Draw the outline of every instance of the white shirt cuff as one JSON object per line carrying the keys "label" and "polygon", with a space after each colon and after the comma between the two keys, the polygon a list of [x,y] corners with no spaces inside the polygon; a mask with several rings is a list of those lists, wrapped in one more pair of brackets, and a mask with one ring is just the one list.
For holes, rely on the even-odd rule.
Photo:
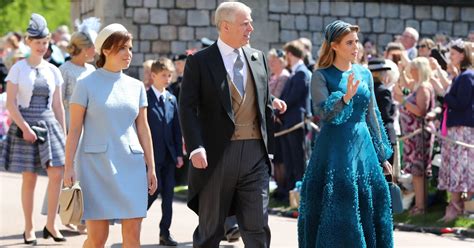
{"label": "white shirt cuff", "polygon": [[268,154],[269,159],[273,160],[274,156],[274,154]]}
{"label": "white shirt cuff", "polygon": [[193,155],[197,153],[202,152],[206,153],[206,152],[205,148],[201,147],[199,148],[198,148],[194,150],[190,153],[189,159],[191,159]]}

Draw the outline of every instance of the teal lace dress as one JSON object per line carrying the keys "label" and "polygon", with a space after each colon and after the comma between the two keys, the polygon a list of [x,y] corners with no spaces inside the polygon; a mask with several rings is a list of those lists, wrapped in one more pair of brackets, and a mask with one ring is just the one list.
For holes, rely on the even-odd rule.
{"label": "teal lace dress", "polygon": [[[383,174],[382,163],[391,156],[392,152],[391,146],[387,138],[373,92],[373,81],[370,71],[359,65],[353,65],[351,70],[343,72],[333,66],[315,71],[312,80],[312,95],[316,112],[322,120],[322,129],[315,143],[310,161],[305,173],[302,186],[298,225],[299,248],[371,247],[393,247],[393,229],[390,196],[388,186]],[[341,100],[347,89],[347,77],[353,71],[356,79],[361,80],[357,93],[347,105]]]}

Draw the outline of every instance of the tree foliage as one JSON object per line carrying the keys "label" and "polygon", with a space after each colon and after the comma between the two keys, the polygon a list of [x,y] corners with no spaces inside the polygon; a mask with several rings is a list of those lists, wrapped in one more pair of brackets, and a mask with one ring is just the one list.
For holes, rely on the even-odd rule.
{"label": "tree foliage", "polygon": [[64,25],[71,26],[70,13],[70,0],[0,0],[0,35],[3,35],[11,31],[16,31],[24,33],[28,25],[31,13],[38,13],[45,17],[47,21],[49,30],[52,32],[60,25]]}

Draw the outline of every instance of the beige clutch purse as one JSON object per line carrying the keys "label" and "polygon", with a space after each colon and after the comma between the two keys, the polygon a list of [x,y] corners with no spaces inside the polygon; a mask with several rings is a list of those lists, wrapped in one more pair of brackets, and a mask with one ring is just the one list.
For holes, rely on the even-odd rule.
{"label": "beige clutch purse", "polygon": [[79,181],[76,181],[72,187],[67,187],[62,189],[60,193],[59,200],[59,213],[61,220],[64,225],[71,224],[77,225],[81,224],[81,220],[83,215],[83,197],[81,189],[79,185]]}

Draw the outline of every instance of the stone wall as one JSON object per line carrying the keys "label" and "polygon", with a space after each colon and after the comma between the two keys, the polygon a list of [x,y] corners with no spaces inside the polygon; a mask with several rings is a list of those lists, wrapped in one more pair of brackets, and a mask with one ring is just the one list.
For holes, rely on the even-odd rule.
{"label": "stone wall", "polygon": [[[450,0],[444,6],[398,4],[394,3],[362,2],[334,2],[310,0],[245,0],[244,2],[253,9],[252,15],[255,30],[252,36],[251,45],[256,48],[266,51],[272,47],[278,47],[288,41],[301,37],[306,37],[312,40],[314,45],[313,54],[315,54],[322,41],[322,30],[327,24],[336,19],[341,19],[353,24],[357,24],[361,27],[360,39],[369,38],[375,41],[380,48],[393,39],[394,35],[402,33],[405,26],[415,27],[420,33],[420,37],[431,37],[436,33],[442,31],[453,37],[466,37],[469,31],[474,29],[474,4],[463,7],[454,4],[450,6]],[[201,47],[199,39],[206,37],[214,40],[218,37],[214,22],[214,13],[217,5],[224,0],[71,0],[71,19],[96,16],[102,19],[105,24],[116,22],[122,23],[134,36],[134,55],[129,74],[138,77],[141,73],[140,67],[144,60],[181,53],[190,48]]]}

